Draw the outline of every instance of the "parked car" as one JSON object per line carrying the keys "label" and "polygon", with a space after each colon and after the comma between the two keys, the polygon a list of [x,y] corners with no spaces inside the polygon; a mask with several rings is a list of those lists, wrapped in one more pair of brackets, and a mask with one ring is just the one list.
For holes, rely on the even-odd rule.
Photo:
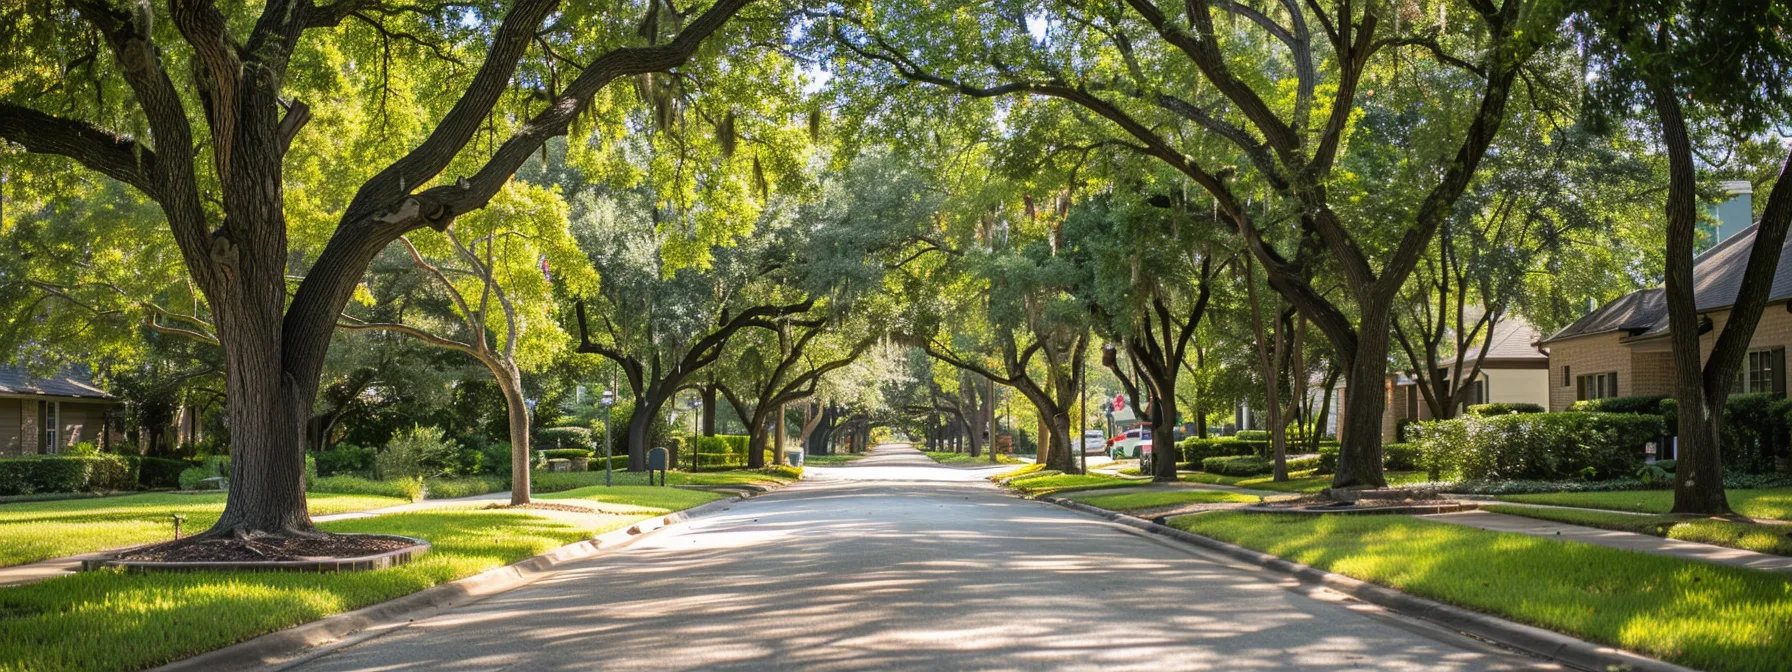
{"label": "parked car", "polygon": [[1105,452],[1108,446],[1108,442],[1103,432],[1099,430],[1086,430],[1083,439],[1083,453],[1088,454],[1092,453],[1099,454]]}
{"label": "parked car", "polygon": [[1128,430],[1114,442],[1109,454],[1115,459],[1135,459],[1141,456],[1141,446],[1149,446],[1152,440],[1152,433],[1150,428],[1146,426],[1140,426]]}

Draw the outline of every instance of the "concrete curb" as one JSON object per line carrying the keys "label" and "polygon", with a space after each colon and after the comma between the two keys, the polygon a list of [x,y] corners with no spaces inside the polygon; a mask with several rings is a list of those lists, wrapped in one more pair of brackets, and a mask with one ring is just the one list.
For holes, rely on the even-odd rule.
{"label": "concrete curb", "polygon": [[1429,621],[1478,638],[1554,660],[1579,669],[1603,672],[1610,670],[1630,670],[1640,672],[1697,672],[1689,668],[1657,660],[1624,650],[1592,643],[1559,633],[1456,607],[1284,559],[1279,557],[1127,515],[1048,495],[1040,500],[1146,532],[1188,543],[1275,571],[1291,575],[1303,582],[1319,584],[1363,601],[1412,617]]}
{"label": "concrete curb", "polygon": [[664,528],[723,510],[745,498],[719,500],[647,520],[507,565],[377,604],[270,633],[220,649],[154,668],[154,672],[201,672],[224,669],[245,669],[286,666],[319,652],[319,648],[373,637],[445,610],[533,583],[564,564],[597,556],[604,551],[623,547]]}

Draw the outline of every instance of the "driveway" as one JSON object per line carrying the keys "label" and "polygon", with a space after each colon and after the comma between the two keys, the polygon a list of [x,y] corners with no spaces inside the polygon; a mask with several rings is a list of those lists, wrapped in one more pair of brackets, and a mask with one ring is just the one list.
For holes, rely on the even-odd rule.
{"label": "driveway", "polygon": [[1146,536],[1051,505],[1007,496],[981,478],[1002,468],[942,468],[906,446],[886,446],[848,467],[810,467],[805,481],[579,564],[526,587],[491,597],[301,663],[301,670],[1021,670],[1502,670],[1559,668],[1225,559]]}

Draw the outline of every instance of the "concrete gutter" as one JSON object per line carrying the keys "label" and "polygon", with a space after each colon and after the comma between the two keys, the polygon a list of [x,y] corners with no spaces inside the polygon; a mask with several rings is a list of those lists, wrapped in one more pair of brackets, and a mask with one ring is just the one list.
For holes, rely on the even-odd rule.
{"label": "concrete gutter", "polygon": [[624,547],[654,532],[729,508],[740,499],[721,499],[688,509],[653,518],[579,542],[563,546],[517,562],[374,605],[275,632],[156,668],[153,672],[205,672],[224,669],[284,668],[340,648],[377,637],[438,613],[530,584],[551,574],[563,565],[597,556],[605,551]]}
{"label": "concrete gutter", "polygon": [[1576,668],[1589,671],[1628,670],[1639,672],[1697,672],[1689,668],[1657,660],[1627,651],[1582,640],[1559,633],[1452,606],[1214,539],[1198,535],[1139,518],[1048,495],[1039,499],[1145,532],[1184,542],[1271,570],[1291,575],[1305,583],[1318,584],[1368,603],[1411,617],[1429,621],[1470,636],[1557,661]]}

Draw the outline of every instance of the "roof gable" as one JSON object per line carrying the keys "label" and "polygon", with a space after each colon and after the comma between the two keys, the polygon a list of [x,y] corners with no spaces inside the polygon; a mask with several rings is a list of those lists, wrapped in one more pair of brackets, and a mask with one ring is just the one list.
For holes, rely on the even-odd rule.
{"label": "roof gable", "polygon": [[55,377],[41,378],[32,376],[22,368],[0,366],[0,395],[16,395],[77,398],[112,399],[111,395],[95,386],[83,376],[78,377],[71,372],[65,371]]}

